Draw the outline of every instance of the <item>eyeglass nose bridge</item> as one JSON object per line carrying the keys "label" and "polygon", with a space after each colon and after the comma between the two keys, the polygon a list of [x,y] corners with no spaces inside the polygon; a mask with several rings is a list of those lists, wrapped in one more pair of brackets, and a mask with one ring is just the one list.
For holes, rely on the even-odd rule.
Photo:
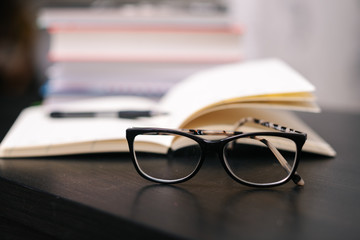
{"label": "eyeglass nose bridge", "polygon": [[224,141],[224,139],[214,140],[202,139],[202,143],[201,145],[203,153],[203,162],[205,158],[206,160],[207,158],[207,154],[213,155],[213,157],[217,157],[217,160],[220,161],[220,162],[224,169],[230,177],[237,181],[239,181],[233,174],[229,169],[225,162],[224,155],[224,149],[228,141]]}
{"label": "eyeglass nose bridge", "polygon": [[224,145],[227,143],[223,143],[222,140],[213,140],[203,139],[202,144],[201,143],[202,147],[203,154],[213,154],[217,156],[222,160],[222,156]]}

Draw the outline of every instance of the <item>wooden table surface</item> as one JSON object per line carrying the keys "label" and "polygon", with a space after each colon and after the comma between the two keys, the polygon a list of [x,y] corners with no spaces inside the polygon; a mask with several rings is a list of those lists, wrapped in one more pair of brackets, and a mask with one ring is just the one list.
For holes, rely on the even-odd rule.
{"label": "wooden table surface", "polygon": [[[329,112],[318,114],[303,113],[298,115],[303,119],[333,146],[338,153],[337,157],[329,158],[311,154],[305,154],[300,164],[298,171],[307,183],[304,187],[297,187],[291,182],[279,187],[268,189],[261,189],[246,187],[232,180],[226,173],[216,157],[210,156],[196,176],[188,182],[175,185],[155,184],[143,179],[137,174],[127,153],[116,153],[46,158],[18,159],[0,159],[0,223],[6,221],[15,224],[7,224],[2,234],[35,236],[39,239],[87,239],[91,238],[114,239],[135,238],[188,239],[340,239],[357,239],[360,234],[359,222],[360,218],[359,202],[360,198],[360,144],[358,138],[360,134],[360,115]],[[25,102],[1,97],[0,105],[2,112],[8,112],[0,116],[0,138],[2,139]]]}

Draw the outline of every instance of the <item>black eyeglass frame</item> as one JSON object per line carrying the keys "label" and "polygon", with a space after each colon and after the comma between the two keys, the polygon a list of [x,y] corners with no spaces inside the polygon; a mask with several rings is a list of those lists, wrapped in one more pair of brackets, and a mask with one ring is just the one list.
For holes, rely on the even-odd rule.
{"label": "black eyeglass frame", "polygon": [[[128,128],[126,131],[126,136],[128,143],[129,149],[136,171],[145,179],[158,183],[179,183],[187,181],[196,175],[200,169],[205,159],[205,153],[210,151],[211,148],[216,150],[222,165],[227,173],[236,181],[242,184],[253,187],[269,187],[278,186],[287,183],[291,178],[295,184],[302,185],[304,184],[302,179],[296,172],[299,162],[302,148],[306,140],[306,134],[298,131],[292,130],[292,132],[252,132],[248,133],[232,131],[233,132],[226,131],[206,130],[184,129],[179,130],[163,128]],[[226,144],[238,138],[253,137],[251,136],[271,136],[287,138],[293,141],[296,146],[296,155],[294,159],[294,165],[286,178],[277,182],[271,183],[253,183],[242,180],[235,176],[227,165],[223,155]],[[136,159],[134,148],[134,138],[138,135],[147,133],[154,133],[174,134],[190,138],[199,144],[201,151],[200,159],[194,171],[187,176],[176,180],[166,180],[154,178],[148,175],[142,171]],[[224,138],[216,140],[210,140],[203,138],[197,136],[199,135],[221,135],[219,134],[229,136]]]}

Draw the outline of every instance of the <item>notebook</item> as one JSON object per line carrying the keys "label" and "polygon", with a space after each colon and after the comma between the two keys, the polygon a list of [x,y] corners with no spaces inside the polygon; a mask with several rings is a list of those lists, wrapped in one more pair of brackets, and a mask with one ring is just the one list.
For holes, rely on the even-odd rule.
{"label": "notebook", "polygon": [[[35,106],[24,109],[0,145],[0,156],[5,158],[47,156],[107,152],[123,152],[128,150],[125,134],[126,129],[130,127],[198,128],[205,129],[230,130],[235,122],[244,117],[253,117],[265,120],[308,133],[308,139],[303,148],[304,151],[330,156],[335,156],[335,150],[309,126],[296,116],[295,111],[309,111],[315,113],[321,111],[316,103],[314,95],[315,87],[308,81],[283,61],[276,59],[267,59],[223,65],[194,74],[177,84],[158,101],[136,97],[107,97],[87,99],[65,103]],[[137,110],[150,110],[165,112],[168,114],[149,118],[128,119],[118,118],[50,118],[48,113],[53,110],[80,111],[115,111],[128,109]],[[257,131],[252,127],[248,131]]]}

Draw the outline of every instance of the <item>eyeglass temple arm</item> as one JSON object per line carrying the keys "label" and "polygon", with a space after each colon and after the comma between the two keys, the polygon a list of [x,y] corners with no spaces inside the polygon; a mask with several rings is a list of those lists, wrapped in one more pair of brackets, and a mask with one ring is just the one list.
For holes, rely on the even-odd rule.
{"label": "eyeglass temple arm", "polygon": [[286,127],[282,126],[278,124],[273,123],[259,119],[251,117],[245,117],[247,118],[243,118],[238,121],[233,125],[233,129],[234,131],[241,126],[249,122],[250,122],[261,125],[265,127],[271,128],[275,130],[282,131],[280,132],[297,133],[303,134],[305,133]]}
{"label": "eyeglass temple arm", "polygon": [[184,132],[185,132],[196,135],[229,135],[229,136],[242,133],[235,130],[237,129],[241,126],[249,122],[251,122],[257,124],[283,132],[294,133],[304,134],[304,133],[293,129],[276,124],[266,121],[250,117],[246,117],[248,118],[243,118],[235,123],[233,126],[233,131],[229,131],[221,130],[222,131],[216,130],[212,130],[192,129],[180,129]]}
{"label": "eyeglass temple arm", "polygon": [[[266,138],[254,137],[254,139],[258,140],[268,146],[268,147],[273,153],[283,168],[289,173],[291,172],[291,168],[287,161],[286,160],[273,144],[271,144],[268,140],[264,139]],[[305,182],[297,172],[296,171],[292,179],[294,182],[296,184],[300,186],[304,186]]]}

